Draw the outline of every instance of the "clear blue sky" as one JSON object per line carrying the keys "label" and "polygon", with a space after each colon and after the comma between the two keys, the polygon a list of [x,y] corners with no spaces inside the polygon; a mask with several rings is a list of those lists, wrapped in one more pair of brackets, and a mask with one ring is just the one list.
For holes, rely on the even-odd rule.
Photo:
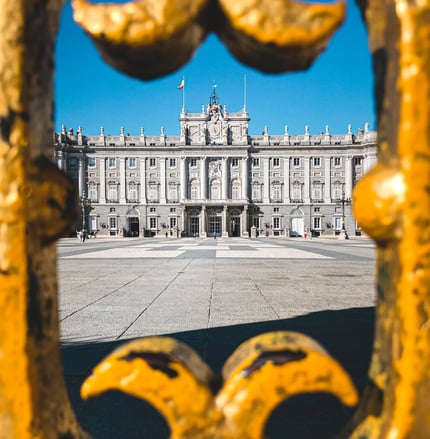
{"label": "clear blue sky", "polygon": [[245,74],[247,85],[247,107],[251,120],[249,128],[249,134],[261,134],[266,124],[269,128],[269,134],[283,134],[285,125],[289,126],[290,134],[302,134],[305,130],[305,125],[309,125],[311,133],[319,133],[328,124],[332,134],[346,133],[348,123],[352,124],[354,133],[368,121],[371,129],[375,129],[372,68],[365,29],[354,1],[348,1],[347,18],[343,26],[333,38],[328,48],[316,61],[310,69],[304,72],[275,75],[262,74],[237,62],[215,36],[211,35],[196,52],[192,60],[177,72],[157,80],[146,82],[135,80],[117,72],[103,62],[90,40],[73,21],[71,8],[68,0],[63,10],[56,54],[56,96],[55,129],[60,130],[62,124],[74,129],[82,125],[84,134],[97,135],[103,125],[106,134],[119,135],[121,126],[125,126],[125,132],[136,135],[140,134],[140,127],[144,126],[146,135],[158,135],[163,125],[167,135],[180,135],[178,120],[182,105],[182,92],[176,88],[184,76],[186,82],[185,105],[188,112],[200,112],[202,105],[207,105],[214,81],[221,105],[226,105],[229,112],[240,111],[243,107],[243,84]]}

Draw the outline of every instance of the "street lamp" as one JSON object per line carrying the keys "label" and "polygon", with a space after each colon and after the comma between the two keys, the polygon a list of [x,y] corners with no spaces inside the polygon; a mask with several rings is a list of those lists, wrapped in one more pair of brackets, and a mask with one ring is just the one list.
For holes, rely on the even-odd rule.
{"label": "street lamp", "polygon": [[85,193],[83,193],[80,197],[81,212],[82,220],[82,228],[81,226],[82,233],[85,233],[87,228],[86,213],[86,209],[89,204],[89,200],[90,201],[85,195]]}
{"label": "street lamp", "polygon": [[341,202],[342,210],[342,226],[341,231],[339,235],[339,239],[349,239],[345,226],[345,204],[349,205],[351,201],[350,198],[345,198],[345,191],[342,191],[342,197],[339,201]]}

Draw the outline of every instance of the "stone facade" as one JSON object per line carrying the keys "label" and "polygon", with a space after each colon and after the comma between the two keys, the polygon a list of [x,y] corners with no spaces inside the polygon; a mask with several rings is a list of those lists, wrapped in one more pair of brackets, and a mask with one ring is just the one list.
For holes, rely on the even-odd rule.
{"label": "stone facade", "polygon": [[84,135],[80,126],[76,133],[63,126],[61,133],[55,133],[55,159],[58,167],[66,172],[77,186],[81,200],[82,215],[78,228],[84,227],[94,234],[114,236],[211,236],[216,232],[218,236],[278,236],[333,235],[341,233],[343,228],[350,234],[361,234],[351,213],[350,201],[353,187],[364,174],[376,164],[377,156],[376,132],[369,131],[367,124],[354,135],[350,125],[346,134],[332,135],[328,126],[319,134],[310,134],[307,125],[303,135],[290,135],[287,125],[282,135],[269,135],[267,126],[261,135],[248,135],[249,116],[245,105],[241,112],[230,113],[225,106],[220,105],[214,88],[208,106],[203,106],[200,113],[188,113],[183,107],[180,117],[180,136],[167,136],[163,127],[159,136],[147,136],[142,127],[138,136],[125,134],[123,127],[119,136],[105,135],[103,127],[98,135]]}

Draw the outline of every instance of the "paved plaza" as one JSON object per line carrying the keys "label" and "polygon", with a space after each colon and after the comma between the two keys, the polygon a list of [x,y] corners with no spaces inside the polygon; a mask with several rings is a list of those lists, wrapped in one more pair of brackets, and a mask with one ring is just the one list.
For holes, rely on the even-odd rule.
{"label": "paved plaza", "polygon": [[[217,374],[224,362],[240,343],[252,336],[271,330],[292,330],[311,335],[345,366],[360,389],[364,386],[371,348],[373,324],[375,253],[373,242],[363,237],[354,237],[345,241],[332,238],[301,239],[185,238],[180,239],[98,238],[81,243],[73,237],[59,241],[59,311],[62,350],[66,379],[72,402],[81,424],[97,439],[166,439],[169,431],[160,416],[146,404],[117,393],[108,394],[94,401],[82,402],[78,396],[79,387],[94,365],[121,343],[134,338],[160,334],[172,336],[192,346]],[[295,397],[280,407],[268,422],[267,435],[273,439],[284,437],[317,438],[330,438],[351,414],[330,395]]]}

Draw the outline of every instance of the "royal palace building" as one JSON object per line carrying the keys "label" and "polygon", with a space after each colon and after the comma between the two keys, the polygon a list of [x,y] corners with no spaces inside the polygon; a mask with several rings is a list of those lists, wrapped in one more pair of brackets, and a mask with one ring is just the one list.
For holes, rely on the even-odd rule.
{"label": "royal palace building", "polygon": [[345,134],[330,134],[328,125],[320,134],[310,134],[307,125],[302,135],[290,135],[287,125],[282,135],[270,135],[266,127],[261,135],[249,135],[248,126],[250,118],[245,105],[242,111],[232,113],[220,104],[214,88],[208,104],[198,113],[188,113],[183,106],[180,116],[180,136],[168,136],[162,127],[159,136],[147,136],[142,127],[139,135],[126,134],[123,127],[118,136],[106,135],[102,127],[99,135],[84,135],[81,126],[76,132],[63,126],[61,133],[55,133],[55,159],[59,168],[66,172],[76,185],[81,199],[81,216],[78,228],[85,228],[92,234],[111,236],[212,236],[214,232],[223,237],[285,236],[328,235],[361,233],[352,215],[351,196],[354,185],[377,161],[376,133],[369,130],[367,124],[355,134],[350,125]]}

